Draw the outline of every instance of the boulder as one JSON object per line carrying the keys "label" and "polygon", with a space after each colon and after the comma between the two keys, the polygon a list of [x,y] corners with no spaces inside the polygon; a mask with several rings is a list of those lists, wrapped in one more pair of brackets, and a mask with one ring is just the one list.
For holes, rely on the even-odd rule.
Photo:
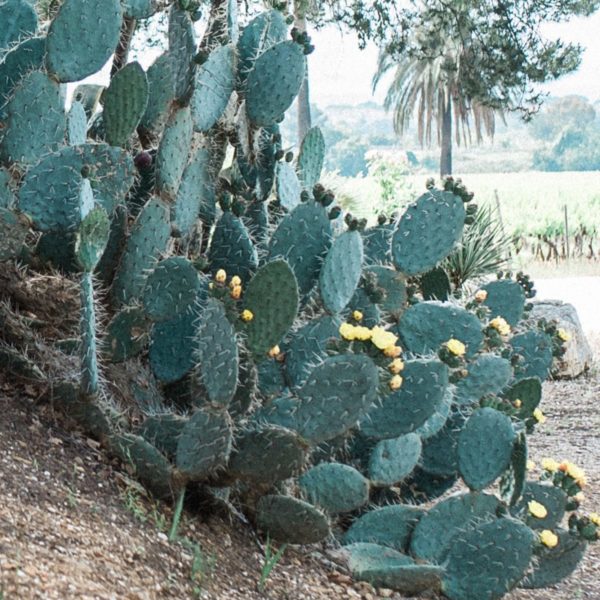
{"label": "boulder", "polygon": [[548,321],[557,320],[559,328],[566,330],[571,336],[571,340],[567,344],[567,350],[564,356],[558,361],[556,377],[569,379],[577,377],[590,368],[593,361],[593,355],[579,320],[576,309],[573,305],[557,300],[544,300],[542,301],[534,301],[531,316],[534,320],[543,318]]}

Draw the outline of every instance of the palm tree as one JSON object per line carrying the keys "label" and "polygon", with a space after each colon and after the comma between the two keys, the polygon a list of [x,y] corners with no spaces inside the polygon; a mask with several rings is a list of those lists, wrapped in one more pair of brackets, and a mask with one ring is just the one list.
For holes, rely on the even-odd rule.
{"label": "palm tree", "polygon": [[446,41],[443,50],[431,58],[407,57],[400,62],[385,50],[380,53],[377,71],[373,79],[374,90],[385,75],[395,68],[394,76],[386,95],[384,105],[387,110],[394,110],[394,129],[400,135],[404,133],[416,111],[419,142],[430,144],[434,130],[441,149],[440,164],[440,176],[452,175],[452,156],[453,134],[457,144],[471,142],[471,130],[474,130],[477,142],[482,140],[484,131],[490,138],[494,136],[496,112],[501,112],[486,105],[474,98],[469,98],[461,85],[461,62],[467,59],[467,54],[451,41]]}

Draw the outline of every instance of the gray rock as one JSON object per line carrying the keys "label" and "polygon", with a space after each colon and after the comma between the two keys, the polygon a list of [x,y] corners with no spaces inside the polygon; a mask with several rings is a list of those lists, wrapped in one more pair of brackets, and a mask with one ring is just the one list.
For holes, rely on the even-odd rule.
{"label": "gray rock", "polygon": [[543,318],[548,321],[557,320],[559,328],[563,328],[571,335],[571,339],[567,344],[566,354],[558,361],[556,377],[569,379],[578,377],[591,367],[593,360],[593,355],[582,328],[575,307],[559,300],[545,300],[543,301],[534,301],[531,316],[535,320]]}

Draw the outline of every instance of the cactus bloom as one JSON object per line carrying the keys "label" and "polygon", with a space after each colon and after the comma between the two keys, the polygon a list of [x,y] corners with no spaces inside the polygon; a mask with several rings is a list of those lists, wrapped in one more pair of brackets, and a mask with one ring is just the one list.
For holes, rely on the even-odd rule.
{"label": "cactus bloom", "polygon": [[358,310],[354,310],[352,314],[352,317],[355,321],[360,322],[362,321],[364,316],[362,312]]}
{"label": "cactus bloom", "polygon": [[402,352],[402,348],[398,346],[392,345],[387,347],[386,347],[383,352],[386,357],[392,358],[396,358],[400,356]]}
{"label": "cactus bloom", "polygon": [[237,300],[241,297],[242,289],[241,285],[236,285],[231,288],[231,294],[230,294],[232,298]]}
{"label": "cactus bloom", "polygon": [[571,334],[564,329],[560,328],[557,330],[557,334],[560,340],[564,342],[569,342],[572,338]]}
{"label": "cactus bloom", "polygon": [[510,326],[504,318],[498,316],[490,321],[489,326],[497,330],[500,335],[505,336],[510,334],[511,330]]}
{"label": "cactus bloom", "polygon": [[389,331],[384,330],[382,327],[376,326],[372,328],[371,340],[376,347],[381,350],[384,350],[390,346],[394,346],[398,338],[396,335]]}
{"label": "cactus bloom", "polygon": [[558,538],[556,534],[550,530],[544,530],[540,532],[539,537],[541,543],[550,548],[555,548],[558,544]]}
{"label": "cactus bloom", "polygon": [[599,515],[596,513],[591,513],[589,516],[590,521],[597,526],[600,526],[600,515]]}
{"label": "cactus bloom", "polygon": [[216,272],[215,276],[215,280],[219,283],[223,283],[226,281],[227,275],[225,270],[224,269],[220,269]]}
{"label": "cactus bloom", "polygon": [[400,358],[396,358],[389,364],[388,369],[394,374],[399,374],[404,368],[404,363]]}
{"label": "cactus bloom", "polygon": [[446,342],[446,346],[449,352],[454,355],[460,357],[464,356],[466,351],[466,347],[463,343],[456,339],[452,338]]}
{"label": "cactus bloom", "polygon": [[536,464],[535,462],[531,460],[527,460],[526,465],[526,469],[529,471],[531,471],[535,469],[537,465]]}
{"label": "cactus bloom", "polygon": [[541,409],[537,408],[533,411],[533,415],[532,415],[536,422],[541,424],[545,422],[546,418]]}
{"label": "cactus bloom", "polygon": [[251,310],[246,309],[242,311],[241,315],[241,319],[246,322],[249,322],[253,320],[254,316],[254,315]]}
{"label": "cactus bloom", "polygon": [[521,408],[522,404],[522,401],[518,398],[513,401],[514,408]]}
{"label": "cactus bloom", "polygon": [[237,286],[241,286],[242,282],[240,277],[236,275],[234,275],[231,279],[229,285],[232,289]]}
{"label": "cactus bloom", "polygon": [[268,353],[268,356],[272,358],[276,358],[281,352],[280,347],[277,345],[276,345],[270,349]]}
{"label": "cactus bloom", "polygon": [[403,378],[399,375],[395,375],[390,379],[389,383],[389,387],[394,391],[400,388],[402,384],[403,380]]}
{"label": "cactus bloom", "polygon": [[488,294],[486,290],[479,290],[475,293],[474,297],[476,301],[480,303],[484,302],[487,298]]}
{"label": "cactus bloom", "polygon": [[342,323],[339,329],[339,332],[342,338],[346,340],[351,341],[355,339],[355,327],[348,323]]}
{"label": "cactus bloom", "polygon": [[556,472],[559,468],[560,464],[555,460],[551,458],[543,458],[541,462],[542,468],[545,470],[549,472]]}
{"label": "cactus bloom", "polygon": [[547,517],[548,512],[545,506],[534,500],[528,501],[528,509],[530,514],[537,518],[542,519]]}

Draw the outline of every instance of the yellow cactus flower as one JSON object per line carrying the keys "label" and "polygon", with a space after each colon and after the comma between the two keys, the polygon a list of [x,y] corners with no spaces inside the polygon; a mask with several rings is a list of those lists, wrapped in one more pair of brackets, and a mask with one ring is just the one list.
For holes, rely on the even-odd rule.
{"label": "yellow cactus flower", "polygon": [[573,496],[573,499],[578,502],[581,503],[585,500],[585,495],[582,491],[579,492]]}
{"label": "yellow cactus flower", "polygon": [[572,338],[571,334],[564,329],[560,328],[559,328],[557,332],[559,338],[564,342],[569,342]]}
{"label": "yellow cactus flower", "polygon": [[555,548],[558,544],[558,537],[555,533],[550,530],[544,530],[539,533],[539,538],[542,544],[550,548]]}
{"label": "yellow cactus flower", "polygon": [[208,284],[209,289],[212,289],[210,290],[214,289],[214,282],[209,282],[209,286]]}
{"label": "yellow cactus flower", "polygon": [[240,277],[236,275],[234,275],[231,279],[229,285],[232,289],[233,288],[237,286],[241,286],[242,282]]}
{"label": "yellow cactus flower", "polygon": [[371,340],[376,347],[381,350],[384,350],[390,346],[394,346],[398,338],[396,335],[389,331],[384,330],[382,327],[374,326],[372,330]]}
{"label": "yellow cactus flower", "polygon": [[400,356],[402,352],[402,347],[392,345],[387,347],[383,350],[384,356],[392,358],[396,358]]}
{"label": "yellow cactus flower", "polygon": [[273,346],[268,352],[268,356],[272,358],[276,358],[281,352],[280,347],[277,345]]}
{"label": "yellow cactus flower", "polygon": [[215,276],[215,280],[219,283],[223,283],[226,281],[227,275],[225,270],[224,269],[220,269],[216,272]]}
{"label": "yellow cactus flower", "polygon": [[466,347],[463,343],[456,339],[452,338],[446,342],[446,346],[449,352],[450,352],[456,356],[460,357],[464,356],[466,351]]}
{"label": "yellow cactus flower", "polygon": [[340,332],[341,337],[349,341],[355,340],[355,326],[348,323],[342,323],[339,329],[339,334]]}
{"label": "yellow cactus flower", "polygon": [[534,500],[528,501],[528,507],[530,514],[537,518],[542,519],[546,518],[548,514],[546,507],[540,503]]}
{"label": "yellow cactus flower", "polygon": [[372,335],[372,331],[368,327],[360,326],[355,326],[354,331],[355,339],[362,341],[366,341],[371,339]]}
{"label": "yellow cactus flower", "polygon": [[599,515],[596,513],[591,513],[589,516],[590,521],[597,526],[600,526],[600,515]]}
{"label": "yellow cactus flower", "polygon": [[362,312],[358,310],[354,310],[352,314],[352,317],[355,321],[360,322],[362,321],[364,316]]}
{"label": "yellow cactus flower", "polygon": [[538,423],[543,424],[546,420],[546,418],[541,409],[537,408],[533,411],[533,417]]}
{"label": "yellow cactus flower", "polygon": [[527,460],[526,467],[527,470],[530,471],[535,470],[537,465],[536,464],[533,460]]}
{"label": "yellow cactus flower", "polygon": [[399,374],[404,368],[404,363],[401,359],[397,358],[396,358],[388,365],[388,369],[394,374]]}
{"label": "yellow cactus flower", "polygon": [[399,375],[395,375],[390,379],[389,383],[389,387],[393,390],[396,390],[400,388],[403,382],[403,378]]}
{"label": "yellow cactus flower", "polygon": [[511,331],[510,326],[504,318],[498,316],[490,321],[489,325],[493,328],[497,330],[500,335],[504,336],[508,335]]}
{"label": "yellow cactus flower", "polygon": [[474,297],[476,301],[481,303],[485,301],[487,298],[488,294],[486,290],[479,290],[475,293]]}
{"label": "yellow cactus flower", "polygon": [[513,402],[514,407],[517,408],[521,408],[522,406],[522,401],[519,399],[515,399]]}
{"label": "yellow cactus flower", "polygon": [[232,298],[236,300],[240,298],[242,293],[242,286],[238,285],[231,287],[231,292],[230,294]]}
{"label": "yellow cactus flower", "polygon": [[547,471],[552,472],[556,472],[559,468],[560,464],[555,460],[551,458],[543,458],[541,462],[542,468]]}
{"label": "yellow cactus flower", "polygon": [[242,311],[241,315],[241,319],[246,322],[249,322],[253,320],[254,316],[254,315],[251,310],[246,309]]}
{"label": "yellow cactus flower", "polygon": [[587,486],[587,480],[586,475],[584,470],[573,463],[569,461],[564,461],[558,465],[558,470],[562,471],[572,478],[581,487]]}

